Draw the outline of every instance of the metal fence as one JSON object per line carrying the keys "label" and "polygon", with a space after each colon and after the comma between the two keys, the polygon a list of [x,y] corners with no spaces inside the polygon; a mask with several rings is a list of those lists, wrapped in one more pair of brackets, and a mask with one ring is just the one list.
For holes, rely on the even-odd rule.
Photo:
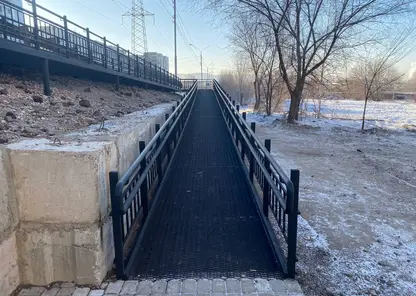
{"label": "metal fence", "polygon": [[251,183],[261,198],[257,200],[268,222],[270,239],[284,272],[287,277],[294,278],[295,272],[297,237],[297,229],[299,182],[299,170],[291,170],[291,174],[290,179],[270,154],[270,149],[271,145],[270,140],[266,140],[264,145],[259,141],[255,135],[255,123],[248,125],[245,119],[245,113],[239,114],[239,107],[235,105],[235,101],[231,101],[230,97],[218,83],[214,81],[214,89],[223,112],[226,121],[244,164],[246,165]]}
{"label": "metal fence", "polygon": [[[35,0],[30,1],[32,4],[32,11],[27,10],[17,6],[4,0],[0,0],[0,38],[39,50],[48,52],[71,59],[76,59],[85,61],[86,63],[98,65],[106,69],[111,69],[117,72],[146,80],[173,88],[180,89],[181,85],[180,79],[167,71],[156,65],[149,62],[114,43],[67,19],[67,17],[59,15],[37,4]],[[48,18],[40,15],[47,14]]]}
{"label": "metal fence", "polygon": [[156,125],[156,134],[146,147],[144,142],[140,142],[140,154],[124,175],[120,179],[117,171],[110,172],[110,185],[113,227],[115,250],[116,274],[118,279],[126,279],[127,270],[130,268],[129,261],[136,241],[149,212],[151,206],[151,202],[154,198],[169,164],[191,110],[192,105],[196,92],[196,82],[175,109],[171,115],[166,117],[166,121],[162,126]]}

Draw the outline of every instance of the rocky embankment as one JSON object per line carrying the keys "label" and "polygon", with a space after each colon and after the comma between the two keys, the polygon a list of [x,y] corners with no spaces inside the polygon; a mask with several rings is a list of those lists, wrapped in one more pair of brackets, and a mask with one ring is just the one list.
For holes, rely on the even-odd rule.
{"label": "rocky embankment", "polygon": [[112,118],[118,117],[162,103],[166,103],[179,98],[176,94],[125,86],[120,86],[120,90],[116,91],[114,85],[100,82],[93,82],[67,77],[51,77],[52,96],[43,96],[43,87],[40,77],[29,78],[0,75],[0,144],[6,144],[23,137],[29,138],[42,137],[52,138],[66,132],[74,130]]}

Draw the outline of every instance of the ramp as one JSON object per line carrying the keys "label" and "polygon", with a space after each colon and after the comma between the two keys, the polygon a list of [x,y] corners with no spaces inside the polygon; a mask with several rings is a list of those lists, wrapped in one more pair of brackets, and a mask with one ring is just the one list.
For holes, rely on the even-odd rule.
{"label": "ramp", "polygon": [[133,264],[128,276],[132,278],[181,278],[204,277],[208,278],[227,277],[281,277],[282,273],[275,259],[255,205],[253,193],[228,130],[213,90],[199,90],[191,114],[169,168],[153,205],[131,258]]}

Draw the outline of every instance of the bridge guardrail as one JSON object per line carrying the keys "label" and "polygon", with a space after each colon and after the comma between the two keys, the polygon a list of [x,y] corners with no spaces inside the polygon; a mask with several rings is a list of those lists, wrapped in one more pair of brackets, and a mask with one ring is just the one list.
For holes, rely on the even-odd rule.
{"label": "bridge guardrail", "polygon": [[[4,0],[0,0],[0,35],[0,39],[4,39],[21,45],[27,47],[48,52],[71,59],[79,59],[91,64],[99,65],[106,69],[111,69],[115,71],[178,89],[181,89],[181,83],[179,78],[158,66],[149,62],[114,43],[67,19],[67,17],[59,15],[36,3],[36,1],[32,0],[32,12]],[[39,11],[48,14],[52,20],[40,15]],[[74,30],[69,29],[69,26],[73,26]],[[74,31],[81,31],[82,33]]]}
{"label": "bridge guardrail", "polygon": [[[266,219],[270,220],[270,212],[274,220],[269,227],[269,235],[277,257],[281,265],[286,276],[291,278],[295,278],[296,251],[297,241],[297,223],[299,196],[299,170],[291,170],[291,174],[290,179],[280,166],[270,154],[270,140],[266,140],[264,145],[259,141],[255,135],[255,123],[249,127],[245,119],[245,113],[240,116],[239,108],[221,86],[214,79],[214,90],[218,95],[217,97],[224,114],[227,123],[236,146],[239,150],[242,160],[248,170],[249,178],[255,189],[261,197],[260,200],[263,213]],[[273,224],[277,226],[280,231],[280,235],[273,235],[271,229]],[[282,241],[284,241],[287,249],[282,248]]]}
{"label": "bridge guardrail", "polygon": [[196,92],[197,86],[195,81],[192,87],[165,122],[162,126],[156,125],[156,134],[146,147],[144,142],[140,142],[140,154],[124,175],[120,179],[119,172],[113,171],[109,173],[110,183],[111,202],[115,251],[116,273],[117,279],[126,279],[126,272],[129,268],[129,260],[134,246],[140,230],[145,222],[151,206],[151,202],[161,184],[162,179],[171,160],[173,152],[178,144],[179,138],[189,116]]}

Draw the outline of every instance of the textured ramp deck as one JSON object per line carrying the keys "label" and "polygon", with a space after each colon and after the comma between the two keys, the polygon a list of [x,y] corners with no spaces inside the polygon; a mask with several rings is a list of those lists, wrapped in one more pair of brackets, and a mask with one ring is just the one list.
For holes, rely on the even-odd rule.
{"label": "textured ramp deck", "polygon": [[167,173],[165,182],[160,190],[160,195],[153,206],[153,210],[146,223],[140,246],[134,257],[134,266],[129,277],[172,278],[201,277],[238,277],[242,276],[253,277],[257,276],[275,277],[280,275],[279,268],[274,262],[272,252],[254,203],[250,186],[246,181],[245,175],[214,94],[212,90],[199,90],[189,120],[172,162],[171,169]]}

